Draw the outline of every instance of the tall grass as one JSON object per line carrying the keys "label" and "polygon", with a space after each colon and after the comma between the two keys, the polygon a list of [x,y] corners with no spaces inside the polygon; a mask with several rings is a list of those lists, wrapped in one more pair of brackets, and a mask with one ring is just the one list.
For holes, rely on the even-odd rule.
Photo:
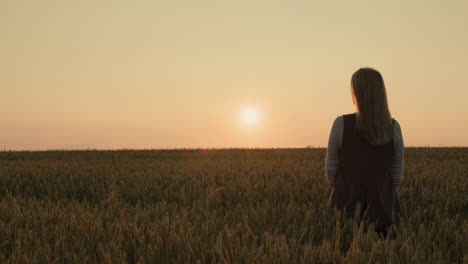
{"label": "tall grass", "polygon": [[466,230],[468,226],[468,148],[406,148],[405,153],[405,177],[398,193],[406,213],[394,230],[396,238],[381,239],[374,231],[364,231],[364,226],[357,221],[342,219],[340,214],[330,215],[325,208],[330,189],[327,185],[324,174],[325,149],[233,149],[211,150],[95,151],[0,152],[0,263],[460,263],[467,262],[468,238]]}

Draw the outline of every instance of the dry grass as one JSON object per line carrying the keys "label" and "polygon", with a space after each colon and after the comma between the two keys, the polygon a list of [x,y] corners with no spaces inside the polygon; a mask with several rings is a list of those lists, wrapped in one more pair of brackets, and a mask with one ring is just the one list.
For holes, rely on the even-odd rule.
{"label": "dry grass", "polygon": [[325,149],[268,149],[121,151],[96,151],[0,152],[0,263],[286,263],[462,263],[468,244],[467,228],[468,224],[468,148],[407,148],[405,152],[405,178],[399,190],[401,202],[408,213],[396,229],[397,239],[379,239],[375,232],[363,232],[363,226],[326,214],[325,203],[329,192],[324,175]]}

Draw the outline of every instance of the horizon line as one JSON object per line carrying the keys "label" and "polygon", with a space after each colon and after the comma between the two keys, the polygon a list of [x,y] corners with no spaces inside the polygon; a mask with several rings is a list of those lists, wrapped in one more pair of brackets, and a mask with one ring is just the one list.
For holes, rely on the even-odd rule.
{"label": "horizon line", "polygon": [[[291,149],[289,150],[298,149],[327,149],[327,147],[321,146],[307,146],[305,147],[179,147],[157,148],[61,148],[39,149],[0,149],[0,152],[62,152],[85,151],[147,151],[156,151],[197,150],[272,150]],[[468,148],[468,146],[460,146],[448,145],[444,146],[424,145],[412,145],[408,146],[404,146],[405,149],[414,148]]]}

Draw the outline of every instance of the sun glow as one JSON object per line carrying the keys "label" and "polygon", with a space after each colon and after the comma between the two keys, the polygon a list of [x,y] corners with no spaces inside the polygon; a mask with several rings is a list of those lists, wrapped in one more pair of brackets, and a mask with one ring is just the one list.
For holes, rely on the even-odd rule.
{"label": "sun glow", "polygon": [[258,112],[255,108],[251,107],[245,107],[242,111],[242,119],[245,124],[252,125],[256,124],[258,122],[259,116]]}

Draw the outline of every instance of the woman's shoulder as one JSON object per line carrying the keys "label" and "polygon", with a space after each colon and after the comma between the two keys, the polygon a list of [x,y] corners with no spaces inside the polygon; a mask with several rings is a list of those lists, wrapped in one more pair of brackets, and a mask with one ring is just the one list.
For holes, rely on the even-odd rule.
{"label": "woman's shoulder", "polygon": [[396,120],[398,119],[392,118],[393,123],[394,127],[394,129],[400,129],[400,123]]}
{"label": "woman's shoulder", "polygon": [[345,115],[339,115],[335,117],[333,124],[335,126],[341,125],[343,124],[343,120]]}
{"label": "woman's shoulder", "polygon": [[398,146],[401,149],[403,146],[403,137],[401,128],[399,123],[394,117],[393,120],[393,137],[394,145]]}
{"label": "woman's shoulder", "polygon": [[338,123],[343,124],[344,122],[344,120],[350,120],[351,118],[355,118],[355,113],[348,113],[340,115],[335,118],[335,123]]}
{"label": "woman's shoulder", "polygon": [[[345,114],[339,115],[335,117],[333,124],[333,128],[339,131],[341,131],[345,128],[344,127],[345,122],[348,122],[352,120],[350,119],[355,117],[355,113],[347,113]],[[345,121],[346,120],[348,121]]]}
{"label": "woman's shoulder", "polygon": [[355,116],[355,113],[344,113],[346,114],[342,114],[335,117],[335,120],[338,120],[346,118],[353,117]]}

